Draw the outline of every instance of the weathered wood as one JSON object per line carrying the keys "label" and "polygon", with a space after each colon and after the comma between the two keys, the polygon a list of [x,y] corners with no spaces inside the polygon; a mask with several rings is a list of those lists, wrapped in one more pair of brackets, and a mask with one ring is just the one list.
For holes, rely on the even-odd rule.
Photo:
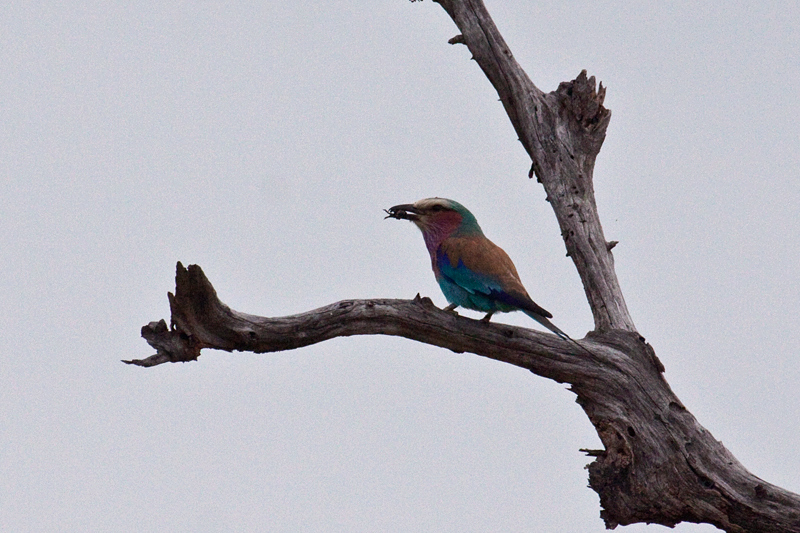
{"label": "weathered wood", "polygon": [[147,359],[125,362],[142,366],[195,360],[203,348],[261,353],[289,350],[344,336],[378,334],[400,336],[462,353],[469,352],[525,368],[543,377],[568,383],[595,427],[606,449],[589,453],[597,458],[589,467],[591,487],[599,493],[604,509],[601,513],[608,527],[643,522],[673,525],[681,521],[707,522],[731,532],[753,531],[778,532],[800,531],[800,497],[753,476],[687,412],[663,378],[663,367],[650,346],[638,334],[621,330],[591,333],[580,342],[591,351],[591,356],[552,334],[461,317],[436,308],[428,298],[341,301],[307,313],[277,318],[260,317],[235,311],[223,304],[199,266],[191,265],[186,269],[178,262],[175,294],[168,295],[173,319],[170,329],[163,320],[146,325],[141,333],[158,352]]}
{"label": "weathered wood", "polygon": [[632,343],[616,344],[612,340],[619,330],[636,332],[615,273],[611,250],[615,244],[605,241],[594,197],[593,170],[611,114],[602,106],[606,90],[583,72],[573,81],[561,83],[557,90],[546,94],[536,87],[517,63],[481,0],[437,0],[462,32],[454,42],[465,44],[499,95],[518,137],[532,160],[531,171],[543,185],[560,226],[566,247],[578,270],[594,317],[597,338],[617,347],[631,361],[617,371],[603,372],[603,386],[586,388],[586,382],[577,375],[570,379],[579,401],[595,427],[606,449],[590,467],[590,484],[599,494],[607,527],[638,522],[652,522],[670,526],[682,521],[711,523],[727,531],[800,531],[800,496],[767,484],[748,472],[681,404],[662,377],[660,365],[648,364],[656,357],[651,348]]}
{"label": "weathered wood", "polygon": [[[195,360],[203,348],[260,353],[290,350],[344,336],[377,334],[399,336],[442,347],[457,353],[469,352],[537,371],[559,381],[567,381],[573,372],[572,366],[582,364],[583,359],[575,356],[576,346],[553,335],[527,329],[469,319],[438,309],[429,298],[418,297],[414,300],[382,299],[341,301],[306,313],[276,318],[258,317],[233,310],[221,302],[199,266],[191,265],[187,268],[178,262],[175,294],[169,293],[172,326],[168,329],[164,321],[152,322],[142,328],[142,335],[158,353],[147,359],[124,362],[141,366],[152,366],[163,363]],[[585,346],[600,355],[603,346],[584,341]]]}
{"label": "weathered wood", "polygon": [[596,206],[592,181],[595,161],[604,140],[611,113],[602,106],[606,90],[601,86],[596,92],[594,78],[587,78],[584,70],[574,81],[562,83],[555,92],[545,93],[538,89],[516,61],[481,1],[438,0],[462,32],[455,41],[466,44],[473,57],[497,91],[520,141],[532,159],[532,171],[543,185],[558,221],[568,252],[577,266],[593,315],[597,332],[615,329],[635,331],[613,267],[613,256],[605,239]]}
{"label": "weathered wood", "polygon": [[262,353],[292,349],[343,336],[377,334],[400,336],[462,353],[469,352],[526,368],[541,376],[571,385],[571,389],[596,429],[605,449],[586,452],[596,459],[589,466],[589,485],[599,494],[606,527],[643,522],[672,526],[682,521],[709,523],[729,532],[800,532],[800,496],[761,480],[746,470],[684,407],[663,378],[663,367],[652,349],[635,330],[615,274],[611,250],[616,243],[605,241],[595,202],[592,181],[594,163],[605,136],[611,113],[602,106],[605,90],[584,72],[549,94],[537,89],[517,64],[480,0],[438,0],[462,32],[450,42],[465,44],[496,89],[532,163],[532,172],[544,186],[562,232],[567,250],[579,271],[595,322],[595,330],[580,342],[592,353],[581,351],[554,335],[461,317],[437,309],[426,297],[409,300],[347,300],[294,316],[267,318],[237,312],[223,304],[198,265],[185,268],[178,262],[175,294],[170,294],[171,327],[162,320],[142,327],[142,335],[158,353],[146,359],[124,362],[142,366],[196,360],[203,348]]}

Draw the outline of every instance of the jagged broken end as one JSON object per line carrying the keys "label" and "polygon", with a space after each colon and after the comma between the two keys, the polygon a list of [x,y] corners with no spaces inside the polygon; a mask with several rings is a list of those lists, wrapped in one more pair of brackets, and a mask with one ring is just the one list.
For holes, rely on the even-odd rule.
{"label": "jagged broken end", "polygon": [[152,322],[142,327],[141,335],[157,353],[145,359],[121,360],[127,364],[148,367],[170,362],[180,362],[197,361],[202,348],[206,346],[196,336],[189,333],[204,315],[221,303],[218,299],[215,290],[198,265],[190,265],[187,269],[179,261],[176,266],[176,294],[168,293],[171,313],[171,326],[169,327],[164,319]]}
{"label": "jagged broken end", "polygon": [[[156,354],[145,359],[123,360],[124,363],[145,367],[149,367],[170,362],[182,362],[195,361],[199,357],[202,346],[190,336],[185,334],[178,327],[168,328],[165,319],[156,322],[152,322],[142,327],[141,334],[151,347],[156,348]],[[174,298],[170,293],[170,301]]]}
{"label": "jagged broken end", "polygon": [[554,93],[561,105],[561,110],[567,113],[568,117],[594,136],[603,138],[611,117],[611,111],[603,106],[606,90],[601,81],[597,88],[595,76],[588,77],[586,70],[582,70],[580,74],[574,80],[567,82],[562,82]]}

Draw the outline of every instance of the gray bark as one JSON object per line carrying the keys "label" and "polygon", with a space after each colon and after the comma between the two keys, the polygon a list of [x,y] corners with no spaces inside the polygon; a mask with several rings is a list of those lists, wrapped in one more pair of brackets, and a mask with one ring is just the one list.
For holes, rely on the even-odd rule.
{"label": "gray bark", "polygon": [[377,334],[400,336],[459,352],[469,352],[526,368],[543,377],[569,384],[604,444],[603,450],[584,450],[595,459],[589,466],[589,485],[599,494],[606,527],[644,522],[673,526],[681,521],[709,523],[729,532],[800,532],[800,496],[770,484],[751,474],[687,411],[663,377],[663,367],[646,340],[638,334],[626,306],[614,271],[612,244],[605,241],[597,211],[592,184],[594,162],[602,144],[611,113],[602,106],[605,90],[584,72],[552,93],[542,93],[519,67],[480,0],[438,0],[462,32],[450,42],[465,44],[500,96],[513,125],[532,160],[532,172],[543,185],[560,226],[567,250],[581,277],[596,327],[582,342],[591,355],[553,335],[510,326],[473,320],[440,311],[426,297],[409,300],[347,300],[302,314],[277,318],[260,317],[233,311],[222,303],[199,266],[177,266],[175,295],[170,294],[171,327],[163,320],[142,327],[142,335],[158,353],[146,359],[125,362],[142,366],[196,360],[204,348],[261,353],[293,349],[342,336]]}

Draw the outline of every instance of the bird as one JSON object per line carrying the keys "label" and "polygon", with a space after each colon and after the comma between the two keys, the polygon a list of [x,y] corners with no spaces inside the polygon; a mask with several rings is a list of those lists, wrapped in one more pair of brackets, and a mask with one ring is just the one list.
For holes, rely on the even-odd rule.
{"label": "bird", "polygon": [[384,210],[388,218],[411,221],[421,230],[430,258],[435,277],[449,305],[443,309],[451,313],[458,307],[487,313],[481,320],[487,324],[496,312],[521,311],[564,340],[573,343],[589,354],[595,355],[570,337],[549,320],[553,315],[532,300],[522,283],[514,264],[506,252],[486,237],[473,214],[461,204],[453,200],[435,197],[420,200],[412,204],[400,204]]}

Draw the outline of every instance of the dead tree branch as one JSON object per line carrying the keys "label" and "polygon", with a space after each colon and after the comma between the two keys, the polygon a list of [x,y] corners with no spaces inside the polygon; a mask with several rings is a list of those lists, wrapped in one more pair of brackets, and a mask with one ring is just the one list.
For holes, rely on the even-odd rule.
{"label": "dead tree branch", "polygon": [[562,83],[555,92],[544,93],[535,86],[515,59],[481,1],[438,0],[462,32],[455,42],[465,43],[473,57],[497,91],[520,141],[532,160],[531,171],[543,185],[557,218],[568,253],[576,264],[593,314],[596,331],[616,329],[635,331],[635,327],[629,314],[614,270],[612,254],[604,236],[594,197],[593,172],[595,161],[604,140],[611,113],[602,106],[606,89],[595,90],[595,78],[587,78],[585,70],[574,81]]}
{"label": "dead tree branch", "polygon": [[192,264],[187,270],[178,262],[175,294],[169,294],[172,322],[169,328],[163,320],[142,327],[142,335],[158,352],[145,360],[124,361],[130,364],[145,366],[196,360],[203,348],[261,353],[289,350],[344,336],[377,334],[401,336],[461,353],[469,352],[526,368],[543,377],[571,384],[571,389],[599,433],[606,450],[588,453],[597,458],[589,467],[591,485],[600,495],[607,527],[644,522],[672,525],[682,521],[711,523],[727,531],[800,531],[800,497],[753,476],[685,409],[662,377],[663,367],[650,346],[638,334],[621,330],[593,333],[581,342],[593,352],[594,358],[553,335],[517,327],[466,318],[441,311],[426,298],[411,300],[353,300],[338,302],[310,312],[279,318],[266,318],[238,312],[223,304],[200,268]]}
{"label": "dead tree branch", "polygon": [[800,497],[751,475],[684,407],[663,378],[663,367],[652,349],[636,331],[614,271],[611,243],[605,240],[596,207],[592,183],[594,163],[603,142],[611,113],[602,106],[605,90],[584,72],[549,94],[538,89],[517,64],[480,0],[438,0],[462,32],[450,42],[465,44],[499,94],[519,138],[532,160],[531,173],[543,184],[570,254],[580,275],[595,321],[595,330],[582,342],[593,354],[585,353],[552,335],[500,324],[486,323],[442,312],[424,298],[409,300],[347,300],[299,315],[268,319],[234,311],[221,302],[199,266],[184,267],[178,262],[175,294],[170,294],[171,326],[162,320],[142,327],[142,335],[157,353],[147,359],[124,362],[144,366],[196,360],[203,348],[262,353],[289,350],[343,336],[377,334],[400,336],[462,353],[469,352],[526,368],[541,376],[568,384],[597,431],[606,449],[586,452],[596,458],[589,466],[589,484],[600,496],[606,527],[643,522],[672,526],[682,521],[708,523],[730,532],[800,532]]}

